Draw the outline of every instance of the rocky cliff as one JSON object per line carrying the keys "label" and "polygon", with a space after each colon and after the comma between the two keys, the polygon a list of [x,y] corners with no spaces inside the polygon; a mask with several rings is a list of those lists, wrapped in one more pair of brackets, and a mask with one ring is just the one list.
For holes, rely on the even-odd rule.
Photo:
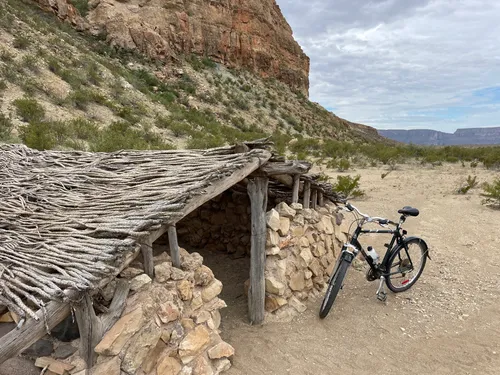
{"label": "rocky cliff", "polygon": [[378,133],[384,137],[401,142],[425,145],[477,145],[500,144],[500,127],[491,127],[489,128],[471,128],[459,129],[452,133],[448,133],[427,129],[403,130],[378,130]]}
{"label": "rocky cliff", "polygon": [[168,59],[175,59],[192,53],[209,58],[230,67],[244,67],[266,78],[270,77],[278,79],[291,87],[307,94],[309,85],[309,59],[292,36],[292,31],[275,0],[246,1],[238,0],[89,0],[89,12],[84,20],[75,14],[75,9],[69,4],[72,0],[34,0],[47,10],[54,12],[60,19],[67,20],[81,28],[88,28],[92,33],[106,35],[108,41],[113,45],[139,51],[153,58]]}

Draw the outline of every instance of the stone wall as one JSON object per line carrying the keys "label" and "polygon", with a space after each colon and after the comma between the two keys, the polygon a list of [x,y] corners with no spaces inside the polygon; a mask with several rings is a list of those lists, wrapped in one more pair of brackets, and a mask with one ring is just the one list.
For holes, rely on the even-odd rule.
{"label": "stone wall", "polygon": [[202,249],[212,251],[220,251],[230,253],[237,253],[241,255],[249,254],[250,250],[251,219],[249,198],[247,194],[227,191],[198,208],[177,224],[177,231],[180,243],[185,245],[186,248],[193,249]]}
{"label": "stone wall", "polygon": [[[220,316],[219,310],[227,305],[218,296],[222,289],[222,283],[215,278],[211,270],[202,264],[204,259],[197,253],[190,254],[181,248],[181,269],[173,267],[169,256],[165,252],[155,258],[155,280],[153,281],[142,271],[142,265],[137,262],[122,272],[120,276],[130,280],[131,290],[123,313],[118,321],[105,335],[95,349],[97,356],[97,363],[92,369],[91,375],[216,375],[228,369],[231,365],[230,359],[234,353],[233,347],[222,340],[219,334]],[[70,374],[85,375],[84,362],[77,353],[63,361],[71,366]],[[101,293],[104,303],[112,299],[116,281],[109,284]],[[72,344],[77,346],[78,339]]]}
{"label": "stone wall", "polygon": [[309,299],[313,300],[320,296],[332,271],[342,243],[346,240],[347,227],[340,214],[335,212],[335,205],[327,205],[316,210],[312,209],[303,209],[301,204],[296,203],[289,206],[285,203],[281,203],[266,213],[267,224],[266,261],[266,310],[268,319],[287,320],[298,312],[306,311],[305,301]]}

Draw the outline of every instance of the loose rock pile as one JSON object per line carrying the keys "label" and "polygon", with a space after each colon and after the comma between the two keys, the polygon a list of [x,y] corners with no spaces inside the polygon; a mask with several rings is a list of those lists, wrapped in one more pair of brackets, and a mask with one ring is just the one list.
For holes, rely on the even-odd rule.
{"label": "loose rock pile", "polygon": [[301,204],[296,203],[289,206],[284,201],[266,213],[267,231],[266,254],[266,304],[267,318],[273,318],[279,320],[287,320],[298,312],[306,311],[305,300],[316,298],[322,291],[332,271],[342,243],[346,240],[347,227],[341,216],[335,212],[335,205],[327,205],[316,210],[312,209],[303,209]]}

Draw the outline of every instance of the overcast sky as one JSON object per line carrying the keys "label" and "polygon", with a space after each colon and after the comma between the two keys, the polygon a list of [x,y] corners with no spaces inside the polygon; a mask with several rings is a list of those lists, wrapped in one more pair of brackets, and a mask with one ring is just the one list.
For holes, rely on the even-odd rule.
{"label": "overcast sky", "polygon": [[299,43],[311,60],[310,85],[310,99],[321,104],[343,118],[382,129],[399,128],[427,128],[450,132],[462,127],[500,126],[500,0],[277,0]]}

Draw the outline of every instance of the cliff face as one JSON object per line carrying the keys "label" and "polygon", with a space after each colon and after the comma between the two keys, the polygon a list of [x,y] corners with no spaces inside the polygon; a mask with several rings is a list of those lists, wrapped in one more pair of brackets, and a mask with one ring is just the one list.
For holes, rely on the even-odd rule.
{"label": "cliff face", "polygon": [[427,145],[477,145],[500,144],[500,127],[492,127],[488,128],[469,128],[456,130],[455,133],[448,133],[432,130],[425,129],[411,130],[378,130],[378,133],[383,136],[400,142]]}
{"label": "cliff face", "polygon": [[292,31],[274,0],[90,0],[87,20],[93,33],[105,33],[111,44],[140,51],[153,58],[177,58],[182,55],[192,53],[202,56],[206,56],[229,67],[244,67],[264,77],[273,77],[304,93],[308,92],[309,59],[292,36]]}

